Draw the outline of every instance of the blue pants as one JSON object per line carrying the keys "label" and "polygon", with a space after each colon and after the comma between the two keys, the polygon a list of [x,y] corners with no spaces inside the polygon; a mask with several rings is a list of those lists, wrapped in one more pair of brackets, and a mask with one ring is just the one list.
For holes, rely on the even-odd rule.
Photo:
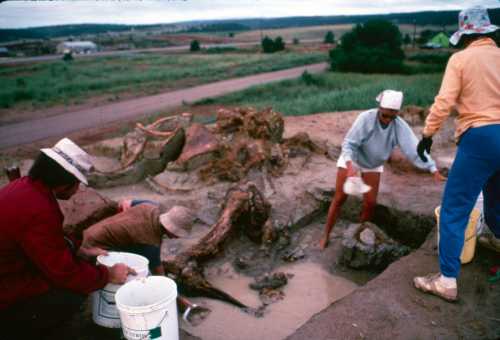
{"label": "blue pants", "polygon": [[500,124],[468,129],[462,136],[458,148],[455,160],[450,171],[446,185],[442,202],[440,216],[440,233],[439,254],[440,270],[443,275],[449,277],[458,277],[461,265],[460,257],[464,242],[464,233],[472,210],[481,190],[483,190],[484,202],[484,214],[486,223],[496,237],[500,237]]}

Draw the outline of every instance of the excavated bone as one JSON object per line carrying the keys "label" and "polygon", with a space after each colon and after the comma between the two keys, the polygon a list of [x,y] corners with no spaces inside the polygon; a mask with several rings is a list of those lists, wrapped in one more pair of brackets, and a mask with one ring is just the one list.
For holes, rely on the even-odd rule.
{"label": "excavated bone", "polygon": [[284,129],[284,121],[282,115],[270,109],[271,108],[259,111],[252,108],[237,108],[232,110],[222,109],[218,110],[217,115],[216,129],[221,134],[230,134],[239,132],[243,132],[255,139],[261,139],[268,140],[274,143],[281,143]]}
{"label": "excavated bone", "polygon": [[95,171],[89,174],[88,179],[91,186],[98,188],[112,187],[122,185],[127,185],[136,183],[142,180],[148,176],[152,176],[157,174],[164,170],[167,163],[177,159],[183,147],[185,138],[184,131],[182,128],[177,128],[174,132],[168,139],[163,142],[162,150],[160,153],[158,158],[150,158],[144,157],[125,169],[107,173],[105,172]]}
{"label": "excavated bone", "polygon": [[202,267],[202,262],[213,257],[221,251],[228,240],[240,230],[255,237],[263,234],[262,229],[268,218],[271,207],[253,183],[246,183],[230,189],[226,195],[224,206],[219,218],[207,234],[195,244],[175,255],[168,254],[164,256],[166,252],[162,251],[162,262],[166,272],[173,276],[176,281],[180,286],[183,293],[193,295],[200,295],[219,299],[233,304],[239,307],[246,307],[243,303],[214,287],[204,278]]}
{"label": "excavated bone", "polygon": [[215,136],[202,124],[195,123],[188,128],[186,134],[186,141],[181,154],[178,159],[167,167],[168,170],[175,171],[189,171],[197,168],[207,163],[215,157],[215,153],[219,150],[219,144]]}
{"label": "excavated bone", "polygon": [[255,282],[249,284],[249,287],[254,290],[261,290],[265,288],[270,289],[274,289],[282,287],[288,283],[288,275],[282,272],[278,272],[271,274],[266,274],[256,279],[255,278]]}
{"label": "excavated bone", "polygon": [[147,138],[143,131],[137,130],[129,133],[125,136],[124,140],[122,157],[121,157],[120,161],[122,165],[122,168],[126,168],[135,162],[140,156],[146,145]]}
{"label": "excavated bone", "polygon": [[147,144],[149,138],[153,138],[170,139],[172,135],[177,134],[176,130],[180,128],[187,128],[192,120],[192,115],[189,113],[184,113],[179,115],[161,118],[150,124],[144,127],[141,123],[137,123],[135,130],[127,134],[124,139],[123,148],[121,159],[122,168],[126,168],[138,160],[139,160]]}

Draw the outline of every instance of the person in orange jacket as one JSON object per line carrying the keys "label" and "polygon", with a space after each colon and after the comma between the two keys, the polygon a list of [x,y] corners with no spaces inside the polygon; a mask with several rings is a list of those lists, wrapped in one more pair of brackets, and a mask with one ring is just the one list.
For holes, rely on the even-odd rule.
{"label": "person in orange jacket", "polygon": [[481,191],[483,191],[485,220],[498,242],[500,251],[500,50],[493,39],[498,27],[491,24],[486,8],[475,6],[459,12],[459,29],[450,39],[450,43],[462,45],[465,49],[452,55],[447,66],[439,93],[436,97],[425,123],[422,139],[416,149],[423,161],[431,150],[432,138],[455,107],[458,113],[455,136],[458,144],[456,156],[449,174],[442,201],[440,213],[439,272],[414,278],[415,287],[424,292],[436,295],[448,301],[456,301],[458,297],[457,280],[461,265],[460,256],[464,243],[464,232],[467,226],[470,214]]}

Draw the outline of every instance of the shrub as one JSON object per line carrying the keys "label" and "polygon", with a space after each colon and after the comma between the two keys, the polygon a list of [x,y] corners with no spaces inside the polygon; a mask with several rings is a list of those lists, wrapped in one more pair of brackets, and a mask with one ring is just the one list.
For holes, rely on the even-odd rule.
{"label": "shrub", "polygon": [[279,36],[275,39],[274,44],[274,50],[277,51],[281,51],[285,49],[285,44],[281,36]]}
{"label": "shrub", "polygon": [[272,39],[267,36],[266,36],[262,39],[261,44],[262,48],[264,53],[273,53],[274,51],[274,43]]}
{"label": "shrub", "polygon": [[408,45],[411,44],[412,40],[409,34],[407,33],[406,33],[403,40],[404,45]]}
{"label": "shrub", "polygon": [[312,85],[314,84],[314,80],[312,75],[311,75],[307,70],[303,72],[301,76],[302,81],[307,85]]}
{"label": "shrub", "polygon": [[16,86],[18,87],[25,88],[27,86],[26,82],[24,78],[16,78]]}
{"label": "shrub", "polygon": [[71,52],[67,52],[69,53],[64,53],[63,58],[61,58],[65,61],[71,61],[73,60],[73,56]]}
{"label": "shrub", "polygon": [[335,43],[335,37],[332,31],[328,31],[325,35],[324,39],[324,43],[331,43],[331,44]]}
{"label": "shrub", "polygon": [[324,85],[324,78],[318,77],[315,76],[311,74],[306,70],[302,73],[301,78],[301,80],[308,86],[320,86]]}
{"label": "shrub", "polygon": [[439,53],[429,54],[421,53],[408,57],[408,60],[415,61],[428,64],[440,64],[445,65],[448,61],[451,55],[451,53],[447,52],[445,53]]}
{"label": "shrub", "polygon": [[404,65],[403,73],[411,75],[416,74],[442,73],[445,69],[446,65],[438,64],[434,64],[416,63],[418,64],[414,64]]}
{"label": "shrub", "polygon": [[405,56],[401,46],[402,41],[401,34],[398,27],[388,21],[375,20],[356,25],[353,30],[343,35],[341,39],[341,45],[329,52],[332,70],[337,70],[351,72],[374,73],[404,73],[403,60]]}
{"label": "shrub", "polygon": [[200,45],[198,41],[199,40],[192,40],[190,46],[190,50],[191,52],[195,52],[200,50]]}
{"label": "shrub", "polygon": [[262,39],[261,43],[262,49],[264,53],[272,53],[286,49],[285,48],[285,44],[283,40],[280,36],[275,39],[274,42],[270,37],[266,36]]}
{"label": "shrub", "polygon": [[426,43],[434,36],[439,33],[441,32],[437,30],[431,30],[427,29],[421,31],[418,38],[417,39],[417,43],[421,44],[425,44]]}
{"label": "shrub", "polygon": [[293,37],[293,45],[298,45],[300,43],[299,39],[295,37],[294,39]]}
{"label": "shrub", "polygon": [[235,47],[230,46],[220,47],[216,46],[218,47],[211,47],[206,49],[205,52],[209,54],[218,54],[232,52],[238,51],[239,50]]}

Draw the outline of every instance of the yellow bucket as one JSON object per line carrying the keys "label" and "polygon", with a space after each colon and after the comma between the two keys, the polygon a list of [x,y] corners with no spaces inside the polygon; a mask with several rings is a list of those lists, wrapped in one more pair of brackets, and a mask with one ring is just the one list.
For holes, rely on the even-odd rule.
{"label": "yellow bucket", "polygon": [[[477,236],[476,230],[480,215],[480,209],[474,208],[470,214],[468,224],[464,236],[464,246],[463,246],[460,258],[462,264],[465,264],[471,262],[474,256],[476,244]],[[438,248],[439,250],[439,241],[440,233],[439,229],[440,205],[435,210],[435,214],[437,221],[437,225],[438,231],[437,236]]]}

